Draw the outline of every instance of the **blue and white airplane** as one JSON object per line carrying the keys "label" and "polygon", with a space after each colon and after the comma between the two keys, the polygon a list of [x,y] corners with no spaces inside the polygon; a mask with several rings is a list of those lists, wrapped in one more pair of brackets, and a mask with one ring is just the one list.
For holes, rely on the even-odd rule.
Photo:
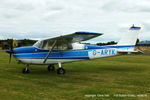
{"label": "blue and white airplane", "polygon": [[80,44],[81,41],[85,41],[96,37],[102,35],[102,33],[88,32],[76,32],[72,34],[61,36],[53,38],[46,39],[37,41],[33,46],[25,47],[13,48],[11,45],[11,50],[7,50],[6,52],[10,54],[10,61],[12,53],[14,57],[19,63],[26,64],[26,68],[24,68],[22,72],[25,73],[29,73],[29,69],[28,66],[31,65],[49,65],[48,67],[48,71],[54,71],[55,69],[54,64],[58,64],[59,66],[59,68],[57,70],[57,74],[63,74],[65,73],[65,69],[61,67],[62,63],[77,61],[86,60],[88,60],[98,58],[108,57],[113,56],[124,54],[128,54],[140,52],[141,51],[135,51],[134,49],[137,39],[139,31],[141,28],[139,27],[135,27],[134,24],[131,28],[130,26],[129,32],[126,33],[116,45],[98,46],[94,45]]}

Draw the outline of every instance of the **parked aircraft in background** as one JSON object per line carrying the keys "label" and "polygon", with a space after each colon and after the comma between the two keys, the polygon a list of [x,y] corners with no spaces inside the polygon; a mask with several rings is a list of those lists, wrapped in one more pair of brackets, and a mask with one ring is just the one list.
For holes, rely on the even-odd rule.
{"label": "parked aircraft in background", "polygon": [[29,69],[28,66],[31,65],[35,64],[36,65],[48,65],[48,71],[54,71],[55,69],[54,65],[58,63],[59,67],[57,70],[57,74],[63,74],[65,73],[65,69],[62,67],[62,63],[77,61],[93,59],[98,58],[114,56],[123,54],[127,54],[136,53],[140,51],[135,51],[134,49],[139,31],[142,28],[138,27],[135,27],[134,24],[131,28],[130,26],[129,32],[126,33],[116,45],[98,46],[94,45],[80,44],[80,42],[88,40],[102,35],[102,33],[88,32],[76,32],[72,34],[61,36],[53,38],[43,39],[45,40],[40,40],[33,45],[33,46],[28,47],[24,47],[14,48],[14,50],[12,45],[11,48],[12,49],[5,51],[10,54],[10,61],[11,59],[11,55],[13,55],[16,60],[20,63],[26,64],[26,68],[24,68],[22,72],[25,73],[29,73]]}

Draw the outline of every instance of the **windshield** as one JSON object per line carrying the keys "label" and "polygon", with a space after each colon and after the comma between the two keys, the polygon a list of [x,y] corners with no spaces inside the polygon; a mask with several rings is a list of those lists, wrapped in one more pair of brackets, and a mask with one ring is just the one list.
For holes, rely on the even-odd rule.
{"label": "windshield", "polygon": [[[37,41],[33,46],[37,46],[36,47],[41,49],[50,50],[51,49],[54,42],[54,40],[39,40],[41,41]],[[68,50],[72,49],[72,45],[69,43],[63,43],[65,44],[57,42],[56,43],[56,44],[53,50],[57,51],[64,50]]]}
{"label": "windshield", "polygon": [[35,46],[39,48],[40,48],[41,44],[42,46],[42,41],[38,41],[32,46]]}

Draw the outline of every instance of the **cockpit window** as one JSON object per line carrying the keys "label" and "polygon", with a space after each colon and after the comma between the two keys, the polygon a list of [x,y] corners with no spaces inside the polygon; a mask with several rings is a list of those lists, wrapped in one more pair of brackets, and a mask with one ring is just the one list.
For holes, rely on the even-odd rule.
{"label": "cockpit window", "polygon": [[[38,41],[33,45],[41,49],[50,50],[51,49],[54,42],[54,40],[41,40],[43,41]],[[56,43],[56,44],[53,50],[56,51],[70,50],[72,49],[72,45],[69,43],[58,43],[61,41],[57,42]]]}
{"label": "cockpit window", "polygon": [[32,46],[35,46],[39,48],[41,48],[43,42],[42,41],[38,41]]}

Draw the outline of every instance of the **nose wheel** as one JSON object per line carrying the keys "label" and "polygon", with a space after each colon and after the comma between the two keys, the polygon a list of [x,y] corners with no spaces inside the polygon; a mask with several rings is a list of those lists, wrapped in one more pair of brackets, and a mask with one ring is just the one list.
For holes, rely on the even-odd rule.
{"label": "nose wheel", "polygon": [[48,71],[50,72],[51,71],[55,71],[55,66],[51,64],[51,65],[48,66]]}
{"label": "nose wheel", "polygon": [[26,74],[30,72],[28,66],[30,65],[26,65],[26,69],[25,67],[22,71],[23,74]]}

